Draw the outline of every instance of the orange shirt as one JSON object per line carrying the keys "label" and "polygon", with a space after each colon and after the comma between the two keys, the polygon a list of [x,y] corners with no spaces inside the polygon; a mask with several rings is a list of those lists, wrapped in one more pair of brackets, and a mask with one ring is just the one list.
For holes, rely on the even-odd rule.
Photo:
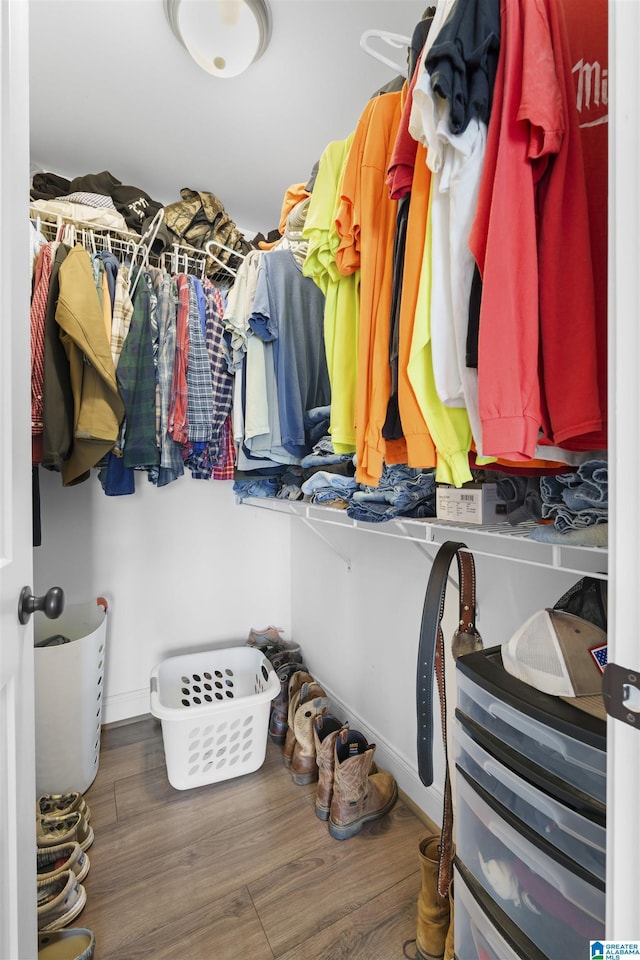
{"label": "orange shirt", "polygon": [[[286,191],[283,200],[278,230],[282,237],[286,229],[288,216],[292,209],[305,199],[309,198],[311,194],[306,190],[304,183],[296,183],[289,186]],[[257,246],[264,251],[272,250],[281,240],[271,241],[260,241]]]}
{"label": "orange shirt", "polygon": [[357,125],[351,149],[345,167],[336,224],[340,242],[336,257],[337,268],[347,276],[361,266],[357,393],[356,400],[356,480],[367,485],[377,485],[384,463],[407,463],[405,440],[385,441],[382,435],[390,392],[389,342],[393,263],[393,246],[397,203],[389,198],[386,178],[402,110],[403,96],[398,92],[385,94],[368,101]]}
{"label": "orange shirt", "polygon": [[428,468],[436,466],[437,459],[434,445],[408,375],[408,366],[416,314],[416,307],[423,261],[431,177],[431,173],[426,163],[426,149],[423,144],[417,144],[407,228],[399,328],[398,399],[401,423],[407,446],[407,460],[409,467]]}

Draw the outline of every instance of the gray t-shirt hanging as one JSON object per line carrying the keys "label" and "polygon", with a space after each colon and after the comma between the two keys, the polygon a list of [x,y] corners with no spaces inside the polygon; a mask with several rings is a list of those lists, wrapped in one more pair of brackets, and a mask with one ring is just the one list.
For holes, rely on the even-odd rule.
{"label": "gray t-shirt hanging", "polygon": [[289,453],[300,458],[311,452],[305,437],[304,415],[307,410],[330,404],[330,388],[324,341],[324,295],[312,279],[303,276],[301,268],[288,249],[268,251],[262,258],[249,325],[256,335],[266,342],[273,341],[282,444]]}

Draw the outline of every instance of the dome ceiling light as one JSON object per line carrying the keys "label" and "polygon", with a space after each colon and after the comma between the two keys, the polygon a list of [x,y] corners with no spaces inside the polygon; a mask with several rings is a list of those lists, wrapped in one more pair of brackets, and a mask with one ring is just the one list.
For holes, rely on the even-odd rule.
{"label": "dome ceiling light", "polygon": [[223,78],[238,76],[263,54],[270,40],[271,20],[266,0],[164,0],[165,12],[174,34],[198,65],[211,75]]}

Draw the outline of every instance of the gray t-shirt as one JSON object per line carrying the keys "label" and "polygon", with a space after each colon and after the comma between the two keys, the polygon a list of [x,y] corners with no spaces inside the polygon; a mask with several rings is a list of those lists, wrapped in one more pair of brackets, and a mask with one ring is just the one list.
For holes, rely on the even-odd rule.
{"label": "gray t-shirt", "polygon": [[266,342],[273,341],[282,446],[294,456],[300,458],[311,452],[305,436],[304,415],[308,409],[330,404],[330,388],[324,342],[324,295],[314,281],[304,276],[298,263],[287,248],[268,251],[262,258],[249,325],[256,335]]}

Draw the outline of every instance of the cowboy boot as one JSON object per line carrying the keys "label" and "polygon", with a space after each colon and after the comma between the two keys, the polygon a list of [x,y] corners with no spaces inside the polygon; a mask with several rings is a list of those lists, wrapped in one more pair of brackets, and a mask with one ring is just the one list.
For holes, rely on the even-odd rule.
{"label": "cowboy boot", "polygon": [[286,664],[275,671],[280,681],[280,692],[272,702],[270,714],[269,729],[269,736],[274,743],[281,745],[285,742],[287,726],[289,695],[289,681],[292,674],[304,669],[304,665],[300,662]]}
{"label": "cowboy boot", "polygon": [[292,674],[289,680],[288,694],[287,725],[283,750],[283,759],[286,766],[290,766],[295,740],[295,736],[293,728],[293,721],[296,709],[299,703],[300,690],[304,682],[313,682],[312,676],[304,670],[299,670]]}
{"label": "cowboy boot", "polygon": [[315,805],[316,816],[326,822],[329,818],[333,787],[335,748],[335,742],[343,724],[332,715],[324,714],[315,717],[312,725],[318,770],[318,782]]}
{"label": "cowboy boot", "polygon": [[440,834],[427,837],[420,841],[419,848],[421,875],[421,888],[418,896],[417,909],[417,932],[416,936],[417,960],[443,960],[445,953],[445,943],[450,925],[450,906],[448,897],[442,898],[437,890],[438,874],[438,858]]}
{"label": "cowboy boot", "polygon": [[390,774],[384,772],[370,773],[376,744],[369,744],[361,733],[344,728],[339,732],[335,745],[333,794],[331,803],[328,827],[330,835],[339,840],[347,839],[360,832],[364,825],[385,815],[395,804],[398,792],[396,782]]}
{"label": "cowboy boot", "polygon": [[329,698],[322,696],[304,700],[301,691],[301,701],[294,717],[294,725],[295,741],[290,768],[294,782],[303,785],[314,782],[318,779],[318,766],[316,760],[315,742],[313,736],[313,722],[316,716],[326,714],[330,706]]}
{"label": "cowboy boot", "polygon": [[294,693],[290,702],[288,727],[283,750],[283,759],[286,766],[290,767],[296,742],[295,721],[295,717],[298,710],[304,703],[315,698],[325,698],[326,694],[320,684],[313,680],[309,681],[304,680],[299,690]]}
{"label": "cowboy boot", "polygon": [[[334,717],[330,715],[322,715],[315,718],[313,725],[314,740],[316,751],[316,759],[319,775],[315,806],[316,816],[326,822],[329,818],[333,787],[335,751],[335,742],[339,732],[344,727],[348,727],[348,722],[342,724]],[[370,775],[378,772],[375,762],[371,763]]]}

